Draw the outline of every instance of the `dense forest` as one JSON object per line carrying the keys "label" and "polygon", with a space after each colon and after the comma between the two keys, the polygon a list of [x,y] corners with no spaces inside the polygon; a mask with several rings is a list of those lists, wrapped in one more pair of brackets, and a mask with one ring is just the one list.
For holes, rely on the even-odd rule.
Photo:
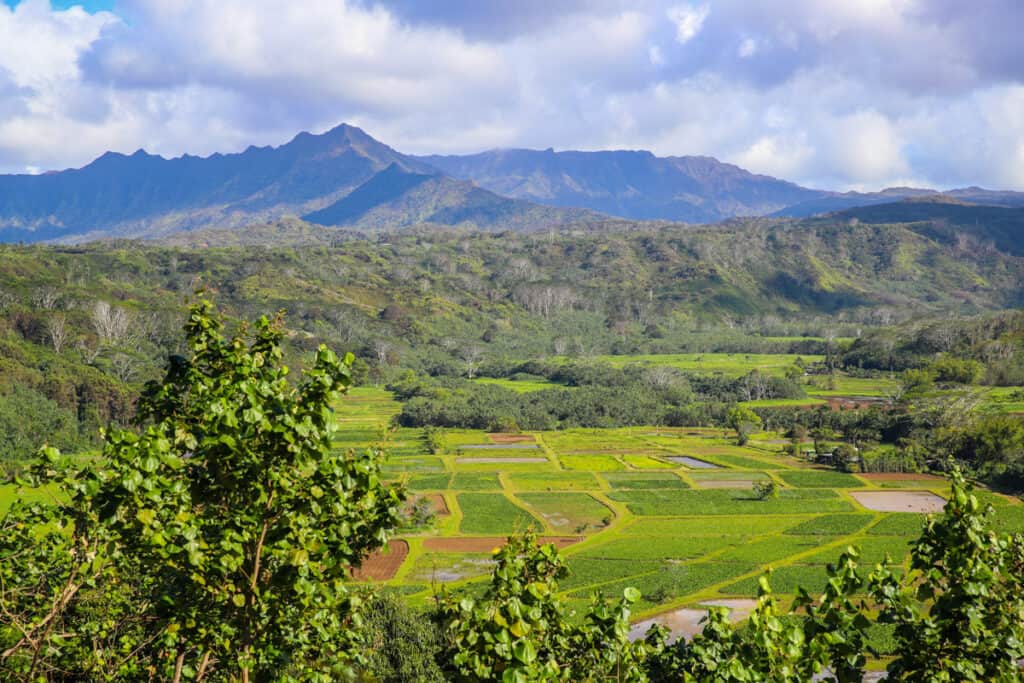
{"label": "dense forest", "polygon": [[[391,385],[406,401],[404,424],[540,427],[721,423],[732,402],[803,397],[807,377],[828,381],[830,374],[907,376],[893,402],[928,397],[928,387],[1019,386],[1024,382],[1024,314],[1001,310],[1021,304],[1024,259],[994,248],[973,248],[973,238],[929,235],[926,224],[869,224],[848,220],[771,221],[759,219],[701,228],[671,227],[596,235],[532,235],[429,231],[365,237],[287,222],[246,231],[194,233],[192,241],[269,241],[281,246],[171,246],[126,242],[73,247],[7,246],[0,249],[3,384],[0,388],[0,460],[11,470],[45,439],[61,449],[84,450],[97,444],[100,426],[127,423],[134,414],[134,397],[145,381],[156,377],[167,353],[177,351],[185,302],[201,287],[214,294],[224,309],[239,320],[286,309],[293,327],[285,347],[295,363],[322,342],[356,354],[356,381]],[[825,356],[825,361],[794,370],[790,378],[751,376],[742,378],[605,368],[592,357],[604,354],[651,354],[684,352],[790,353]],[[527,398],[503,388],[470,383],[478,377],[541,377],[554,388]],[[913,425],[871,427],[891,444],[915,431]],[[809,421],[807,414],[759,409],[764,419]]]}

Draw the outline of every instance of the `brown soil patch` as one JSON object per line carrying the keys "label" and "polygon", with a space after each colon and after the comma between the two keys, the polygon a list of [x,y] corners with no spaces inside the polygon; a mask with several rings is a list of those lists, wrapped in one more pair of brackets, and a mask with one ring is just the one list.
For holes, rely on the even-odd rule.
{"label": "brown soil patch", "polygon": [[533,435],[525,434],[497,433],[488,433],[487,436],[493,443],[501,444],[518,443],[536,443],[535,439]]}
{"label": "brown soil patch", "polygon": [[854,491],[849,494],[868,510],[883,512],[903,512],[926,513],[941,512],[946,502],[942,497],[927,491],[897,491]]}
{"label": "brown soil patch", "polygon": [[[424,549],[442,552],[490,552],[496,548],[503,546],[508,540],[504,537],[458,537],[454,538],[429,538],[424,540]],[[563,548],[581,541],[584,537],[572,536],[570,537],[543,537],[539,538],[539,543],[553,543],[559,548]]]}
{"label": "brown soil patch", "polygon": [[857,476],[866,480],[871,481],[942,481],[942,477],[930,474],[916,473],[882,472],[876,473],[858,473]]}
{"label": "brown soil patch", "polygon": [[425,499],[429,501],[431,511],[438,516],[449,516],[450,512],[443,494],[437,493],[431,494],[422,494],[413,496],[409,501],[409,506],[412,506],[420,500]]}
{"label": "brown soil patch", "polygon": [[388,542],[387,549],[375,551],[365,559],[360,567],[353,570],[353,578],[358,581],[385,581],[393,578],[409,553],[409,545],[405,540],[396,539]]}

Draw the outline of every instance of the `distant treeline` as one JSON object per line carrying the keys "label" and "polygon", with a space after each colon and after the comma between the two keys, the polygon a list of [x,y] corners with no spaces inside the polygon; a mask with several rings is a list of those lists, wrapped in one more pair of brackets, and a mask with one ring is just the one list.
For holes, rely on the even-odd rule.
{"label": "distant treeline", "polygon": [[756,371],[736,380],[720,376],[687,374],[673,368],[632,365],[620,369],[601,362],[559,363],[532,361],[507,368],[512,379],[546,381],[565,386],[522,393],[504,387],[449,377],[432,378],[408,374],[387,385],[404,404],[398,421],[404,426],[436,426],[499,430],[506,429],[546,430],[579,427],[613,427],[648,424],[679,426],[721,424],[730,403],[745,400],[805,397],[804,389],[792,379],[768,376]]}

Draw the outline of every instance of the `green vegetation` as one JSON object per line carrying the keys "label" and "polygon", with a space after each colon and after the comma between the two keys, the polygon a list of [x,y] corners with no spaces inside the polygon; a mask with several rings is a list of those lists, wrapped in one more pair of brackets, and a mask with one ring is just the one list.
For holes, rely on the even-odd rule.
{"label": "green vegetation", "polygon": [[497,473],[480,473],[458,472],[451,477],[450,489],[457,490],[473,491],[480,490],[501,490],[502,486]]}
{"label": "green vegetation", "polygon": [[801,471],[784,471],[778,475],[786,484],[798,488],[856,488],[863,487],[864,483],[852,475],[839,472],[829,471],[803,470]]}
{"label": "green vegetation", "polygon": [[148,384],[139,405],[139,431],[108,430],[102,456],[77,468],[64,466],[55,448],[45,448],[27,480],[33,485],[58,487],[64,500],[59,506],[16,502],[0,520],[0,678],[31,681],[65,675],[75,680],[160,678],[179,680],[186,664],[195,675],[220,679],[297,680],[343,676],[362,662],[362,632],[348,627],[359,619],[360,602],[347,587],[348,569],[381,544],[397,522],[403,490],[381,485],[378,452],[345,453],[332,450],[333,415],[329,407],[351,383],[352,356],[341,360],[322,346],[300,386],[290,386],[280,344],[284,334],[280,321],[258,320],[251,333],[225,338],[209,303],[202,301],[192,307],[186,327],[187,355],[171,357],[164,380]]}
{"label": "green vegetation", "polygon": [[666,516],[695,515],[734,515],[799,513],[812,509],[818,512],[833,512],[852,511],[850,504],[843,500],[833,491],[816,489],[800,490],[782,489],[774,499],[760,500],[752,495],[750,491],[710,490],[658,491],[623,491],[609,494],[610,499],[625,502],[633,513],[641,516],[660,515]]}
{"label": "green vegetation", "polygon": [[[980,662],[958,680],[998,674],[994,658],[948,632],[922,625],[911,581],[953,596],[957,588],[936,575],[940,545],[969,559],[964,572],[997,567],[992,594],[1015,606],[1010,555],[979,541],[991,529],[1024,532],[1024,507],[1017,499],[981,491],[951,504],[924,532],[935,543],[907,557],[908,543],[925,530],[925,515],[864,512],[850,500],[851,488],[896,495],[915,488],[950,495],[944,479],[912,479],[915,472],[942,472],[949,456],[975,480],[1012,495],[1024,490],[1024,313],[981,310],[1021,303],[1006,293],[1020,279],[1020,263],[991,255],[949,264],[941,247],[901,228],[816,225],[805,235],[778,224],[743,227],[762,240],[748,254],[726,254],[731,226],[722,235],[667,228],[601,237],[472,236],[463,233],[389,235],[386,239],[275,249],[213,249],[212,251],[120,244],[72,248],[0,247],[0,575],[26,601],[0,620],[0,651],[18,650],[0,664],[28,680],[31,652],[39,646],[46,667],[172,679],[180,655],[182,676],[195,678],[207,652],[207,679],[438,675],[469,680],[565,662],[565,673],[604,650],[617,661],[703,672],[702,658],[736,662],[735,667],[791,664],[793,671],[837,657],[858,668],[868,630],[853,629],[850,603],[865,596],[896,624],[881,636],[898,662],[900,647],[936,652],[946,638]],[[719,615],[684,652],[656,641],[641,654],[622,640],[628,621],[726,596],[751,599],[762,595],[748,624],[737,631]],[[286,335],[271,322],[253,328],[226,319],[224,340],[193,311],[190,340],[205,335],[206,348],[184,347],[173,332],[183,317],[181,296],[200,280],[216,290],[229,314],[247,318],[286,306],[296,327]],[[340,386],[360,383],[344,397],[326,396],[309,424],[291,425],[283,365],[316,378],[336,372]],[[505,568],[535,572],[538,596],[508,576],[480,580],[494,566],[493,537],[533,528],[559,538],[560,553],[540,554],[527,543],[496,559]],[[189,382],[217,376],[181,374],[189,361],[217,351],[249,385],[237,395],[216,380],[212,394],[193,399]],[[408,552],[356,590],[346,572],[398,527]],[[18,625],[41,634],[40,616],[60,601],[61,582],[77,571],[90,582],[70,597],[52,636],[90,634],[53,647],[51,635],[19,644]],[[261,505],[289,506],[268,528],[271,560],[258,596],[247,582]],[[403,601],[384,603],[365,640],[349,626],[366,614],[362,588],[383,584]],[[572,626],[535,629],[535,622],[504,612],[502,625],[494,609],[561,606]],[[62,474],[41,472],[32,454],[44,441],[74,454],[44,467],[93,473],[70,485]],[[426,584],[448,585],[452,598],[431,634],[415,627],[428,623]],[[430,494],[420,502],[439,507],[415,521],[384,480]],[[194,442],[172,430],[166,444],[149,431],[182,419],[205,425]],[[301,444],[316,443],[299,469],[280,468],[290,433]],[[332,630],[293,646],[284,624]],[[870,579],[852,565],[873,565],[891,554],[892,574]],[[833,565],[829,599],[804,603],[799,587],[822,588]],[[845,655],[819,637],[827,625],[849,635]],[[98,566],[85,566],[70,549],[106,546]],[[791,654],[766,654],[786,633],[804,636]],[[320,342],[355,351],[361,360],[332,361]],[[592,592],[625,601],[582,614]],[[435,667],[387,638],[419,642]],[[953,284],[904,275],[941,267]],[[1012,644],[974,631],[979,642],[1005,654]],[[974,594],[956,597],[979,611],[997,608]],[[279,676],[285,648],[305,660]],[[119,626],[95,630],[107,603]],[[134,398],[159,376],[163,357],[173,356],[164,381]],[[771,565],[776,604],[760,575]],[[994,519],[981,521],[979,505],[999,508]],[[102,501],[123,513],[91,514]],[[60,519],[67,535],[40,530]],[[835,562],[849,544],[861,549]]]}
{"label": "green vegetation", "polygon": [[842,536],[852,534],[862,529],[875,518],[872,514],[834,514],[832,515],[822,515],[802,523],[785,531],[786,534],[797,535],[819,535]]}
{"label": "green vegetation", "polygon": [[508,478],[514,489],[524,491],[558,491],[581,490],[595,490],[599,485],[594,475],[586,472],[530,473],[520,473],[510,474]]}
{"label": "green vegetation", "polygon": [[665,472],[608,472],[601,475],[614,490],[647,489],[681,489],[688,488],[687,484],[674,474]]}
{"label": "green vegetation", "polygon": [[586,493],[521,493],[517,496],[535,516],[544,520],[556,533],[582,533],[610,525],[612,514],[609,509]]}
{"label": "green vegetation", "polygon": [[462,493],[457,496],[459,506],[464,514],[460,529],[463,533],[483,535],[505,535],[522,532],[532,525],[539,525],[538,521],[501,494],[493,493]]}

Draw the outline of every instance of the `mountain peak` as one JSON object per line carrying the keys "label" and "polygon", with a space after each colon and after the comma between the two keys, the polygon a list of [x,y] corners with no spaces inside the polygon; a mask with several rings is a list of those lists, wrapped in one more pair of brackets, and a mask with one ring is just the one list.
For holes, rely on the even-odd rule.
{"label": "mountain peak", "polygon": [[766,176],[758,176],[710,157],[658,157],[648,150],[567,151],[510,149],[465,156],[440,156],[422,157],[423,161],[454,177],[474,181],[482,188],[514,198],[561,207],[585,208],[625,218],[712,222],[735,216],[766,214],[824,193]]}

